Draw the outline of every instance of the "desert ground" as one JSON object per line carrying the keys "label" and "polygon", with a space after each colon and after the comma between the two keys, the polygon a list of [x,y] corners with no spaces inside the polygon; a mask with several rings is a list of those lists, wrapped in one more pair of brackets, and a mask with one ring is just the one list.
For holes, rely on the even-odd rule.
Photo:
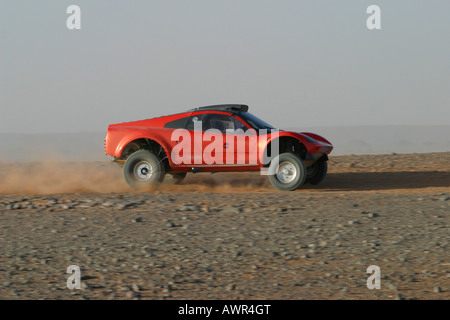
{"label": "desert ground", "polygon": [[[0,163],[0,299],[398,299],[450,299],[450,152],[440,153],[330,156],[328,177],[318,186],[306,185],[293,192],[278,191],[271,186],[267,177],[254,173],[191,174],[179,185],[163,184],[157,189],[135,192],[126,185],[119,167],[109,162],[72,162],[43,161],[31,163]],[[67,289],[67,268],[72,264],[81,268],[81,289]],[[376,264],[381,270],[380,289],[367,289],[366,282],[369,276],[366,268]]]}

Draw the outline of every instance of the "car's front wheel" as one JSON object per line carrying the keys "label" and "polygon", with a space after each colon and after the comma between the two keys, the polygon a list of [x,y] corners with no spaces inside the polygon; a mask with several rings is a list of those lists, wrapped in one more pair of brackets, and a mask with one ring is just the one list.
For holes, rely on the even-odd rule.
{"label": "car's front wheel", "polygon": [[269,175],[269,179],[272,184],[277,188],[281,190],[290,191],[294,190],[300,187],[304,182],[306,178],[306,168],[304,162],[296,155],[292,153],[284,153],[278,156],[278,164],[277,168],[272,168],[274,174]]}
{"label": "car's front wheel", "polygon": [[155,186],[160,184],[164,178],[165,173],[165,169],[163,164],[157,155],[147,150],[140,150],[130,155],[127,159],[123,167],[125,180],[130,186],[136,189],[144,188],[150,186]]}

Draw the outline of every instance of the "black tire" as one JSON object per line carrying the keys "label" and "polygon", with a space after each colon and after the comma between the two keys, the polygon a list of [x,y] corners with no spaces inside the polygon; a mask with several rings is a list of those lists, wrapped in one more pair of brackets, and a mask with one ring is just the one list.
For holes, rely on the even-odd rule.
{"label": "black tire", "polygon": [[160,184],[164,178],[165,172],[164,164],[161,161],[158,156],[151,152],[146,150],[140,150],[130,155],[127,159],[124,166],[124,176],[126,181],[132,188],[139,189],[151,186],[156,186]]}
{"label": "black tire", "polygon": [[[275,169],[273,175],[269,175],[269,179],[272,184],[277,188],[281,190],[287,191],[291,191],[296,189],[300,187],[304,182],[306,178],[306,168],[304,162],[296,155],[292,153],[284,153],[278,156],[278,168]],[[274,169],[273,167],[268,170]]]}
{"label": "black tire", "polygon": [[170,173],[166,174],[164,179],[164,183],[178,184],[182,182],[186,176],[187,174],[187,172],[179,172],[175,173]]}
{"label": "black tire", "polygon": [[317,161],[307,169],[307,173],[305,183],[311,184],[312,185],[316,185],[323,181],[327,174],[327,161],[324,159],[320,159]]}

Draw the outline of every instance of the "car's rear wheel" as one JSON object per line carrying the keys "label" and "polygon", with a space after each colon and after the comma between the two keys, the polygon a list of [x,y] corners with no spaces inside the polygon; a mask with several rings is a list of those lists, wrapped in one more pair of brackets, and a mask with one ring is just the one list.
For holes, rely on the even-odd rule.
{"label": "car's rear wheel", "polygon": [[166,174],[164,179],[164,183],[178,184],[182,182],[186,176],[188,174],[185,172],[180,172],[172,173],[173,172]]}
{"label": "car's rear wheel", "polygon": [[272,175],[269,175],[269,179],[272,184],[277,188],[281,190],[290,191],[294,190],[300,187],[304,182],[306,178],[306,168],[304,162],[296,155],[292,153],[284,153],[278,156],[278,164],[277,168],[273,168],[268,170],[274,170]]}
{"label": "car's rear wheel", "polygon": [[150,186],[155,186],[160,184],[164,178],[165,172],[164,166],[158,156],[151,152],[146,150],[141,150],[130,155],[127,159],[124,165],[124,176],[127,183],[132,187],[136,189],[144,188]]}
{"label": "car's rear wheel", "polygon": [[327,174],[327,163],[326,159],[318,159],[314,164],[307,168],[307,173],[305,183],[316,185],[323,181]]}

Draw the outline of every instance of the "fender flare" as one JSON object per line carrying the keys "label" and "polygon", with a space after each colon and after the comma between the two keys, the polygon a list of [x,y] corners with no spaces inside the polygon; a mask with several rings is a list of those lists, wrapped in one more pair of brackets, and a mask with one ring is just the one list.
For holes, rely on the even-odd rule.
{"label": "fender flare", "polygon": [[168,150],[168,146],[161,142],[162,140],[153,137],[138,135],[134,135],[136,136],[128,137],[119,142],[117,146],[115,151],[115,155],[117,158],[121,158],[122,156],[123,151],[128,144],[134,141],[143,139],[146,140],[150,140],[155,142],[160,146],[162,147],[167,156],[170,165],[172,165],[171,159],[169,155],[171,154]]}

